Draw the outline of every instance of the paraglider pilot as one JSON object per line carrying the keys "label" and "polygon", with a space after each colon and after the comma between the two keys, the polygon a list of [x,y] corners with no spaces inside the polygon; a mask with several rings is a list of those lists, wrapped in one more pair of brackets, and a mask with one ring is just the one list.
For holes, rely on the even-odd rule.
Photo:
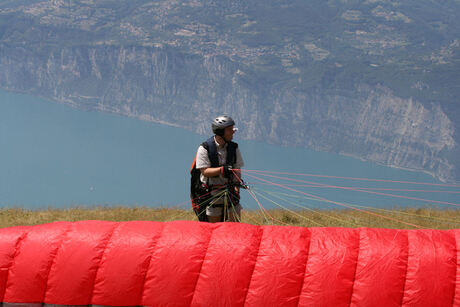
{"label": "paraglider pilot", "polygon": [[206,220],[209,222],[218,222],[227,220],[236,222],[240,220],[242,206],[239,202],[239,193],[241,178],[241,169],[244,164],[238,144],[232,141],[234,133],[238,130],[235,126],[234,120],[228,116],[223,115],[216,118],[212,121],[212,130],[215,135],[198,147],[196,158],[196,169],[201,170],[200,178],[202,185],[206,187],[211,197],[206,205]]}

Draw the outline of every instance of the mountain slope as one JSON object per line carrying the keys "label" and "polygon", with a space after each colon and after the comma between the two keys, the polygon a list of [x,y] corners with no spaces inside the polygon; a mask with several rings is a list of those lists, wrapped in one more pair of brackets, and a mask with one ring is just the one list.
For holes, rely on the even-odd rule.
{"label": "mountain slope", "polygon": [[218,113],[229,113],[235,117],[245,138],[287,145],[302,146],[356,156],[389,165],[427,171],[444,180],[460,180],[460,107],[457,100],[460,95],[460,21],[457,17],[460,12],[460,1],[409,0],[405,1],[376,0],[282,1],[193,0],[189,1],[0,1],[0,86],[6,89],[41,95],[82,108],[115,112],[183,127],[204,133],[209,133],[208,121]]}

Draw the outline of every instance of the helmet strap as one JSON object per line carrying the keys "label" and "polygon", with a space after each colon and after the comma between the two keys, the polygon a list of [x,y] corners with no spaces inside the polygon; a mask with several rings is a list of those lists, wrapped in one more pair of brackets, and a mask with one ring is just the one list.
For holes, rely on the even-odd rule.
{"label": "helmet strap", "polygon": [[[225,145],[224,144],[226,143],[227,143],[227,142],[224,137],[216,134],[215,137],[216,142],[220,145]],[[221,140],[223,143],[221,144]]]}

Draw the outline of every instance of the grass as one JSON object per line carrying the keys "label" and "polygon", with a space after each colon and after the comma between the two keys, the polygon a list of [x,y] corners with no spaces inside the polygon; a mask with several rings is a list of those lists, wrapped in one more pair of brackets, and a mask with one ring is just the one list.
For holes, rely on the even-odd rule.
{"label": "grass", "polygon": [[[460,210],[443,210],[426,208],[422,209],[410,208],[401,208],[390,210],[383,210],[375,209],[371,211],[377,215],[354,210],[314,210],[309,211],[303,210],[296,211],[276,210],[261,211],[243,210],[241,222],[258,225],[286,225],[308,227],[361,227],[384,228],[415,229],[416,225],[422,228],[441,229],[453,229],[460,228]],[[162,221],[185,220],[196,220],[194,213],[190,210],[169,208],[121,207],[102,207],[58,209],[36,210],[31,210],[16,208],[6,208],[0,209],[0,228],[16,226],[34,225],[59,221],[101,220],[112,221],[128,221],[139,220]]]}

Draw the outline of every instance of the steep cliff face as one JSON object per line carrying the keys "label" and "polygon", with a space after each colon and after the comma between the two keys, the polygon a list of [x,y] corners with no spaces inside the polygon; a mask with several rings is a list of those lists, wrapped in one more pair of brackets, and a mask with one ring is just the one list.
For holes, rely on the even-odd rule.
{"label": "steep cliff face", "polygon": [[[273,116],[269,134],[273,142],[303,146],[357,157],[391,166],[427,171],[444,180],[452,180],[456,175],[456,161],[453,153],[459,148],[455,138],[454,124],[438,105],[434,104],[429,108],[411,98],[405,99],[395,96],[391,90],[383,87],[370,87],[366,85],[361,85],[356,88],[356,92],[349,95],[341,94],[323,96],[319,95],[299,95],[292,100],[291,108],[298,111],[294,114],[283,112],[282,106],[288,98],[284,96],[280,97],[276,111]],[[293,139],[283,138],[284,135],[292,135]]]}
{"label": "steep cliff face", "polygon": [[358,157],[388,165],[426,171],[444,180],[460,180],[459,142],[452,119],[445,113],[439,103],[424,104],[412,98],[401,98],[385,86],[360,83],[348,91],[331,91],[305,90],[295,86],[287,87],[268,82],[253,82],[251,68],[222,56],[205,56],[183,53],[170,47],[128,47],[104,45],[88,47],[60,48],[44,48],[38,51],[4,44],[0,46],[0,88],[40,95],[80,108],[118,113],[133,117],[177,126],[203,133],[209,133],[209,120],[216,114],[225,113],[232,114],[237,120],[245,139],[261,139],[278,144],[307,147],[318,150],[335,152]]}

